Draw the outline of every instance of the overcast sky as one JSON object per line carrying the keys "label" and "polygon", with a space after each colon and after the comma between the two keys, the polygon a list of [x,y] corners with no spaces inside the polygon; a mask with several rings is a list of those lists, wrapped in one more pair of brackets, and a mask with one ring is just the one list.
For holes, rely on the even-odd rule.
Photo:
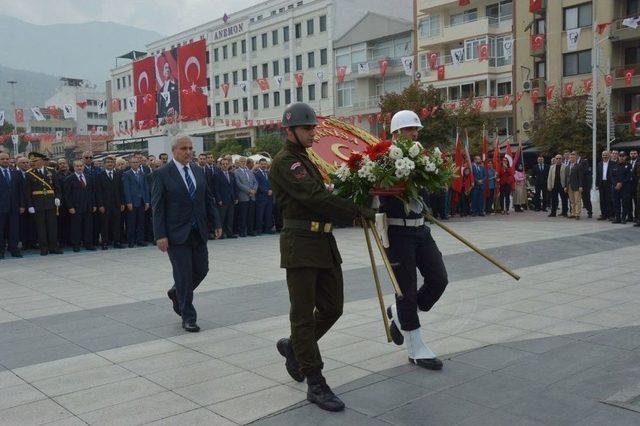
{"label": "overcast sky", "polygon": [[94,21],[109,21],[155,31],[163,35],[170,35],[189,28],[221,17],[226,13],[230,14],[253,4],[261,3],[261,0],[0,0],[0,14],[11,16],[35,24],[80,23]]}

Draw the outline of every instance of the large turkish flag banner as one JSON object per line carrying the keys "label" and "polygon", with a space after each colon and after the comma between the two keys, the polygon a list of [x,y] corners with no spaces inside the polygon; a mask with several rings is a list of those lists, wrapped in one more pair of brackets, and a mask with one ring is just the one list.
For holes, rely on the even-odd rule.
{"label": "large turkish flag banner", "polygon": [[178,66],[180,77],[180,114],[183,121],[190,121],[208,117],[206,89],[207,85],[206,45],[205,40],[198,40],[198,41],[182,46],[178,48]]}
{"label": "large turkish flag banner", "polygon": [[151,56],[138,61],[133,62],[134,94],[136,98],[136,109],[134,116],[136,127],[140,129],[145,129],[153,126],[156,122],[156,95],[155,72],[155,59]]}

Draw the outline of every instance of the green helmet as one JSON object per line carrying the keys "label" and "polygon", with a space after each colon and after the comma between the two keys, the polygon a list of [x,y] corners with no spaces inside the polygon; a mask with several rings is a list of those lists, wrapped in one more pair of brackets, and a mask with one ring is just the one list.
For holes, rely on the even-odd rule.
{"label": "green helmet", "polygon": [[285,110],[282,119],[282,127],[284,128],[288,127],[303,126],[317,125],[318,123],[315,112],[309,105],[301,102],[291,103]]}

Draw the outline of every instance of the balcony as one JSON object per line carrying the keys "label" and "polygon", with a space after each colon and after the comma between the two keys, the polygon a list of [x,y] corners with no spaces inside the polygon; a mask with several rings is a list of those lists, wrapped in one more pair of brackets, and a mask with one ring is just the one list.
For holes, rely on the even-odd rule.
{"label": "balcony", "polygon": [[[501,73],[510,72],[512,67],[511,61],[507,63],[503,58],[491,58],[488,60],[480,61],[477,59],[467,60],[455,66],[452,63],[450,54],[439,58],[437,65],[445,65],[445,80],[453,79],[475,75]],[[437,70],[432,70],[428,69],[423,73],[422,82],[427,83],[438,83]]]}
{"label": "balcony", "polygon": [[427,37],[420,33],[418,43],[422,49],[426,49],[432,46],[453,41],[479,37],[487,35],[494,35],[503,33],[511,30],[512,26],[512,16],[507,16],[499,18],[486,17],[471,21],[459,24],[446,26],[442,28],[439,34],[433,35]]}
{"label": "balcony", "polygon": [[369,96],[371,97],[354,98],[351,105],[342,107],[338,107],[336,108],[339,114],[346,111],[355,112],[365,112],[363,111],[373,112],[373,110],[378,111],[380,110],[379,106],[380,96]]}
{"label": "balcony", "polygon": [[[622,89],[630,87],[636,87],[640,86],[640,64],[630,64],[628,65],[620,66],[612,68],[612,73],[614,77],[613,89]],[[625,80],[625,70],[631,69],[634,71],[632,76],[630,85],[629,86]]]}
{"label": "balcony", "polygon": [[369,72],[360,74],[358,71],[358,63],[351,64],[350,72],[346,76],[345,80],[352,80],[362,78],[367,78],[379,76],[380,72],[380,61],[384,60],[388,60],[388,66],[386,72],[386,76],[397,74],[401,72],[404,73],[404,69],[400,58],[395,58],[381,57],[368,60],[367,62],[369,66]]}
{"label": "balcony", "polygon": [[621,17],[623,18],[619,18],[612,23],[611,30],[611,34],[610,39],[614,42],[618,42],[623,41],[640,39],[640,31],[636,29],[623,25],[622,22],[626,17]]}

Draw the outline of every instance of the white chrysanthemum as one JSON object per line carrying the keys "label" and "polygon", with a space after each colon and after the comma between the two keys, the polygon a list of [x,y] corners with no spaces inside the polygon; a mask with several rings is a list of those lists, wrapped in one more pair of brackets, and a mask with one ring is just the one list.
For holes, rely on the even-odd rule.
{"label": "white chrysanthemum", "polygon": [[395,172],[396,177],[401,179],[408,177],[411,173],[411,171],[415,169],[415,163],[411,160],[407,158],[396,159],[395,164],[396,171]]}
{"label": "white chrysanthemum", "polygon": [[398,147],[394,145],[389,148],[389,156],[390,158],[395,160],[402,159],[404,156],[401,148]]}
{"label": "white chrysanthemum", "polygon": [[422,151],[423,149],[422,145],[418,142],[414,142],[414,144],[410,147],[409,152],[409,156],[413,158],[417,157]]}
{"label": "white chrysanthemum", "polygon": [[441,158],[442,154],[438,147],[435,147],[433,151],[434,156],[439,157],[437,158]]}
{"label": "white chrysanthemum", "polygon": [[433,172],[437,170],[436,164],[435,163],[431,161],[427,161],[425,165],[425,170],[428,172]]}
{"label": "white chrysanthemum", "polygon": [[344,182],[347,180],[350,175],[350,171],[347,165],[343,164],[335,173],[336,177],[341,181]]}

